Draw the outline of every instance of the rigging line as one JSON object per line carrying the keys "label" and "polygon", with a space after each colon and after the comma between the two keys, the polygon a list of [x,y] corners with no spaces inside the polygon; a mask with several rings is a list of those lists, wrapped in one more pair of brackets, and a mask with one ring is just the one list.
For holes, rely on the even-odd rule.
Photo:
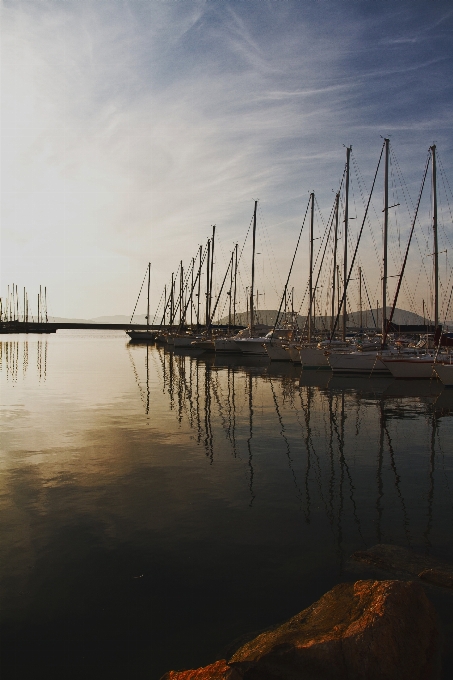
{"label": "rigging line", "polygon": [[372,185],[364,217],[362,223],[354,253],[350,267],[347,279],[345,283],[343,295],[339,307],[331,335],[331,339],[333,338],[338,322],[346,296],[350,278],[353,270],[360,240],[362,234],[373,192],[384,149],[385,143],[382,146],[378,163]]}
{"label": "rigging line", "polygon": [[141,293],[148,273],[148,265],[147,265],[145,273],[140,289],[135,305],[129,324],[130,322],[131,324],[136,310]]}
{"label": "rigging line", "polygon": [[239,255],[238,261],[238,265],[242,257],[243,252],[247,239],[249,233],[253,222],[253,216],[252,216],[244,241],[242,248]]}
{"label": "rigging line", "polygon": [[382,344],[384,347],[387,337],[389,328],[392,321],[403,277],[407,261],[411,241],[415,226],[419,208],[422,196],[430,161],[432,154],[431,155],[431,148],[428,153],[422,184],[420,190],[415,214],[407,246],[404,260],[399,278],[390,316],[386,326],[385,332],[382,340]]}
{"label": "rigging line", "polygon": [[162,292],[159,302],[154,315],[152,325],[154,325],[156,317],[160,307],[160,305],[164,296],[165,290],[165,288]]}
{"label": "rigging line", "polygon": [[[351,154],[353,166],[355,171],[356,175],[357,182],[362,200],[363,205],[365,208],[366,202],[364,194],[364,190],[366,190],[366,184],[357,161],[352,150],[351,149]],[[382,262],[380,258],[375,236],[374,230],[373,230],[370,218],[368,216],[368,223],[375,253],[379,268],[381,278],[383,273],[382,268]],[[375,215],[378,222],[379,221],[374,204],[372,204]]]}
{"label": "rigging line", "polygon": [[304,226],[310,203],[310,199],[309,199],[306,210],[300,230],[296,245],[287,279],[281,299],[279,308],[273,329],[274,332],[278,323],[281,311],[284,301],[293,267],[298,248],[302,234]]}
{"label": "rigging line", "polygon": [[453,199],[453,193],[449,183],[448,178],[445,172],[441,158],[439,157],[439,153],[438,149],[436,149],[437,153],[436,155],[438,163],[439,164],[441,169],[441,173],[445,176],[445,181],[446,181],[452,197]]}
{"label": "rigging line", "polygon": [[[270,267],[274,284],[274,290],[278,296],[278,289],[281,289],[281,279],[276,260],[275,253],[270,240],[268,227],[264,218],[264,214],[259,204],[258,207],[258,211],[260,215],[262,222],[264,226],[263,233],[264,236],[263,243],[268,251],[272,252],[273,262],[268,254],[269,259]],[[280,282],[280,285],[277,285],[276,278],[278,278]],[[277,273],[277,277],[275,275],[274,268],[274,264]]]}
{"label": "rigging line", "polygon": [[[440,169],[440,174],[444,188],[445,196],[447,203],[448,208],[452,222],[453,222],[453,217],[451,208],[445,184],[446,180],[448,184],[448,180],[441,164]],[[448,236],[445,234],[449,244],[450,248],[453,248],[453,246]],[[443,223],[442,226],[443,228]]]}
{"label": "rigging line", "polygon": [[[335,208],[335,201],[324,233],[323,240],[326,239],[324,250],[318,272],[315,284],[313,288],[311,297],[310,306],[311,307],[313,303],[313,299],[318,285],[324,259],[329,241],[329,238],[333,223],[334,212]],[[308,323],[309,315],[307,314],[302,331],[304,333]],[[322,243],[321,243],[318,255],[322,247]],[[317,262],[318,256],[315,262],[315,267]],[[327,231],[327,227],[329,227],[328,233]],[[340,189],[341,191],[341,184]],[[304,297],[305,300],[305,294]]]}
{"label": "rigging line", "polygon": [[373,320],[373,322],[376,328],[377,328],[377,324],[374,316],[373,309],[369,296],[364,274],[362,272],[362,279],[364,284],[365,290],[367,296],[369,307],[370,305],[370,310]]}
{"label": "rigging line", "polygon": [[453,285],[450,292],[450,294],[447,307],[444,315],[445,323],[447,320],[447,314],[448,316],[451,301],[453,292]]}

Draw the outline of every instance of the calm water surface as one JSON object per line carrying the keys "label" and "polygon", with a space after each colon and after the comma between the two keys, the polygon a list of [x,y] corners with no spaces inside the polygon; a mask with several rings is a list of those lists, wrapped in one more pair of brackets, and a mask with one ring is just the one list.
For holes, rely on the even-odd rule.
{"label": "calm water surface", "polygon": [[351,552],[383,541],[412,547],[453,560],[453,394],[438,383],[402,383],[384,379],[350,379],[315,373],[300,377],[300,370],[291,366],[199,356],[173,355],[161,348],[129,345],[123,333],[60,331],[55,336],[5,336],[1,346],[1,600],[1,661],[3,678],[107,678],[156,679],[171,668],[195,667],[213,661],[234,638],[281,621],[307,606],[337,582],[370,576],[347,563]]}

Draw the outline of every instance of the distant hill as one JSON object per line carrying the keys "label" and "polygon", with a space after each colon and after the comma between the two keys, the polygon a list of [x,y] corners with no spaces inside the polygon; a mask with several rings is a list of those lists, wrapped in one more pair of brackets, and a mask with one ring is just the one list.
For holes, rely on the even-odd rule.
{"label": "distant hill", "polygon": [[[424,320],[422,316],[403,309],[396,308],[393,319],[393,323],[404,325],[420,325],[424,323],[429,323],[428,319]],[[382,321],[382,308],[372,310],[368,309],[362,311],[362,318],[364,327],[372,328],[376,326],[381,327]],[[278,310],[257,310],[255,318],[256,322],[274,326]],[[360,324],[360,311],[348,312],[348,327],[353,328],[359,328]],[[323,316],[321,317],[316,317],[315,322],[317,328],[330,328],[331,320],[330,316]],[[236,314],[238,325],[247,325],[248,320],[246,311]],[[299,327],[304,327],[307,316],[297,315],[297,323]],[[224,324],[228,323],[228,315],[219,321]],[[387,309],[388,316],[391,310],[391,307]],[[290,314],[288,314],[288,321],[290,318]],[[284,314],[281,320],[284,321]],[[451,325],[450,321],[447,325]]]}
{"label": "distant hill", "polygon": [[[49,317],[49,321],[75,323],[109,323],[126,324],[130,323],[130,316],[126,315],[114,315],[110,316],[101,316],[89,319],[54,317]],[[407,310],[396,308],[393,321],[397,324],[401,324],[420,325],[424,323],[423,317]],[[362,315],[364,327],[372,328],[375,327],[378,312],[378,325],[381,326],[382,322],[382,308],[370,310],[363,310]],[[263,324],[273,326],[277,315],[277,310],[258,310],[256,313],[255,322]],[[348,314],[348,327],[353,328],[358,328],[360,321],[360,314],[357,310]],[[324,317],[316,317],[315,321],[317,328],[330,328],[331,316]],[[237,315],[237,325],[247,325],[248,321],[246,312],[238,312]],[[146,319],[144,314],[134,316],[133,323],[140,324],[146,324]],[[306,316],[298,314],[297,319],[298,326],[301,328],[305,325]],[[228,315],[219,320],[223,324],[228,324]],[[452,320],[445,325],[451,327],[453,324]],[[160,323],[161,318],[157,318],[155,323]],[[428,318],[424,322],[429,323]],[[390,313],[390,307],[387,312]],[[290,316],[288,313],[288,321]]]}
{"label": "distant hill", "polygon": [[[49,317],[49,321],[60,323],[97,323],[126,324],[130,324],[130,315],[113,315],[111,316],[101,316],[89,319],[54,317]],[[135,315],[132,323],[141,324],[146,324],[146,320],[145,315]],[[158,322],[160,322],[159,318]]]}

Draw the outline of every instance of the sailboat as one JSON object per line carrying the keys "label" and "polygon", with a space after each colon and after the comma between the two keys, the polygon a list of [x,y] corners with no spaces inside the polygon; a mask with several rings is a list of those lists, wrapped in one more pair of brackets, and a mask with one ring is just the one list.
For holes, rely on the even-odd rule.
{"label": "sailboat", "polygon": [[[423,189],[430,159],[432,172],[432,220],[434,248],[434,324],[436,331],[434,342],[438,347],[436,353],[427,351],[425,355],[407,356],[402,353],[395,356],[382,357],[382,361],[386,367],[396,379],[427,379],[436,378],[435,365],[442,342],[442,329],[439,325],[439,277],[438,252],[437,206],[436,145],[431,145],[430,154],[426,168],[422,188]],[[401,276],[404,272],[404,264]],[[392,311],[395,307],[395,300]],[[421,191],[419,201],[421,197]]]}
{"label": "sailboat", "polygon": [[255,201],[253,219],[252,246],[252,263],[251,278],[250,301],[250,321],[249,328],[244,330],[247,332],[241,332],[241,337],[236,336],[233,340],[238,350],[247,355],[262,356],[267,356],[264,345],[270,341],[270,337],[260,335],[256,336],[254,333],[258,330],[254,323],[254,290],[255,268],[256,231],[257,205],[258,201]]}
{"label": "sailboat", "polygon": [[148,273],[147,296],[147,301],[146,330],[138,330],[130,329],[126,331],[127,335],[129,336],[132,341],[150,342],[154,342],[156,338],[156,332],[149,329],[149,325],[150,311],[150,279],[151,263],[148,263]]}
{"label": "sailboat", "polygon": [[[382,361],[382,353],[388,349],[381,346],[381,350],[358,347],[352,351],[340,352],[331,352],[327,358],[334,373],[365,374],[372,376],[383,375],[389,375],[390,371]],[[385,149],[384,207],[384,244],[382,290],[383,310],[383,334],[385,333],[386,325],[387,282],[388,230],[389,194],[388,190],[389,180],[389,139],[385,138],[378,164],[378,169]],[[349,173],[349,163],[350,149],[347,149],[346,199],[345,206],[344,239],[344,290],[342,303],[343,307],[342,332],[343,341],[346,341],[346,323],[347,319],[346,300],[347,287],[357,251],[360,235],[348,275],[347,264],[347,245],[348,211]],[[367,210],[370,202],[378,170],[377,168],[368,203]],[[365,221],[364,217],[362,228]]]}

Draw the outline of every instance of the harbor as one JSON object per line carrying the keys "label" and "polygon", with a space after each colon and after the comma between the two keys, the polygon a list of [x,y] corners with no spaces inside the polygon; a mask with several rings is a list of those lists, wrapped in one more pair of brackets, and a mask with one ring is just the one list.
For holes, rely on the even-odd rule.
{"label": "harbor", "polygon": [[453,679],[453,134],[452,110],[453,14],[449,3],[359,3],[238,0],[55,2],[5,2],[2,13],[2,138],[0,302],[0,679],[9,680],[449,680]]}

